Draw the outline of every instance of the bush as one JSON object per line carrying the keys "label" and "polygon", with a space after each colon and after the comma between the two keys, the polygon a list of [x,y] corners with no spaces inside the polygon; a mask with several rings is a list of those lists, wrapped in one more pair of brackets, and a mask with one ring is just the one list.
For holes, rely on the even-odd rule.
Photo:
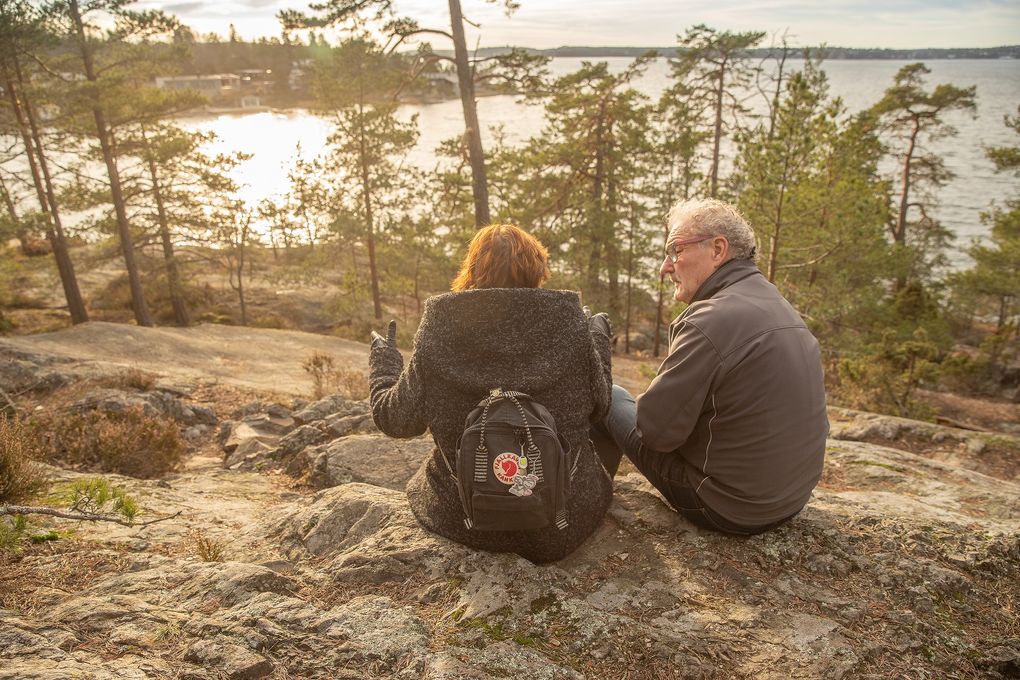
{"label": "bush", "polygon": [[937,374],[936,355],[937,347],[929,341],[923,330],[919,328],[909,340],[898,340],[890,335],[885,342],[869,346],[861,354],[839,357],[835,367],[835,383],[831,382],[833,372],[829,371],[830,383],[835,401],[849,407],[880,413],[887,413],[908,418],[929,419],[933,416],[931,407],[917,398],[918,389],[925,383],[933,380]]}
{"label": "bush", "polygon": [[21,420],[0,416],[0,503],[7,504],[19,503],[40,493],[46,488],[47,484],[42,468],[36,462],[41,452],[33,432]]}
{"label": "bush", "polygon": [[325,353],[315,352],[302,363],[303,368],[311,376],[313,384],[313,399],[318,400],[330,394],[340,394],[346,397],[359,400],[367,398],[369,394],[368,380],[363,372],[344,366],[337,366],[334,356]]}
{"label": "bush", "polygon": [[100,378],[97,382],[106,387],[118,389],[133,389],[141,391],[149,391],[153,389],[157,381],[157,375],[136,368],[132,368],[121,372]]}
{"label": "bush", "polygon": [[995,385],[989,378],[990,369],[986,358],[979,356],[973,356],[962,352],[958,352],[948,356],[940,365],[940,384],[949,390],[972,394],[995,394]]}
{"label": "bush", "polygon": [[75,468],[117,473],[144,478],[157,477],[176,468],[184,455],[185,445],[177,427],[173,422],[145,414],[140,407],[116,413],[93,411],[82,413],[63,413],[53,416],[40,416],[33,419],[31,424],[49,459]]}

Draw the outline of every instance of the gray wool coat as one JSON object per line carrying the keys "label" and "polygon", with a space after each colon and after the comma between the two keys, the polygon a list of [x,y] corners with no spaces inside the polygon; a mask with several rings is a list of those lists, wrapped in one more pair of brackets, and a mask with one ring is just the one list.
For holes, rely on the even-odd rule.
{"label": "gray wool coat", "polygon": [[[482,289],[442,294],[428,299],[407,367],[398,349],[387,347],[373,347],[370,356],[370,385],[373,420],[382,432],[394,437],[414,437],[429,429],[437,446],[407,484],[407,498],[414,515],[425,528],[470,547],[499,552],[514,552],[538,564],[560,559],[578,547],[599,526],[611,499],[612,483],[588,440],[590,424],[606,416],[612,388],[610,339],[598,329],[589,329],[576,292],[526,288],[514,289]],[[456,444],[464,428],[466,416],[494,386],[526,393],[550,410],[571,451],[580,450],[578,467],[571,481],[567,506],[568,528],[496,532],[467,530],[455,480],[440,456],[445,453],[455,470]]]}

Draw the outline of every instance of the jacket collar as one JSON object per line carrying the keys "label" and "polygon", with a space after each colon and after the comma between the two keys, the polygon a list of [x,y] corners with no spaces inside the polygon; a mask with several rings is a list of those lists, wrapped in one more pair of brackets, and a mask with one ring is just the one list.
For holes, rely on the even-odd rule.
{"label": "jacket collar", "polygon": [[723,264],[705,280],[696,292],[691,304],[710,298],[725,288],[737,282],[754,275],[760,275],[761,273],[754,261],[744,259],[740,260],[732,259]]}

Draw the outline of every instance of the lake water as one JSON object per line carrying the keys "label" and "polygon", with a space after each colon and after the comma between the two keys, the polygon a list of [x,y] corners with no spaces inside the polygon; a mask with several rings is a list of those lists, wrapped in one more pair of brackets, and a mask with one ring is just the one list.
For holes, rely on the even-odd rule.
{"label": "lake water", "polygon": [[[986,146],[1017,144],[1016,134],[1003,125],[1004,115],[1016,115],[1020,97],[1020,60],[940,60],[929,62],[928,89],[941,82],[963,87],[974,85],[977,91],[977,115],[954,112],[945,118],[958,129],[959,135],[936,142],[931,149],[944,158],[947,166],[956,176],[941,193],[934,215],[956,234],[957,241],[949,256],[954,266],[967,266],[964,250],[971,240],[988,232],[978,216],[994,201],[1000,202],[1017,193],[1018,179],[1010,174],[997,174],[983,153]],[[246,151],[254,157],[236,170],[235,178],[243,184],[242,197],[250,204],[286,193],[288,186],[287,174],[296,159],[299,144],[302,157],[311,158],[323,151],[330,127],[326,121],[305,111],[285,111],[182,119],[186,127],[214,132],[220,138],[211,151]],[[841,97],[850,111],[858,111],[876,102],[904,62],[887,60],[863,61],[838,60],[824,63],[830,82],[830,92]],[[417,113],[421,137],[409,160],[423,168],[432,169],[439,161],[433,152],[441,140],[462,135],[463,123],[459,99],[432,104],[402,107],[399,114],[406,119]],[[542,106],[521,104],[512,96],[480,97],[478,105],[484,143],[492,145],[492,127],[503,125],[508,142],[519,144],[540,131],[544,121]],[[652,64],[635,86],[650,97],[657,97],[668,82],[668,65],[661,59]],[[554,75],[564,75],[580,67],[581,59],[556,58],[549,67]],[[629,58],[605,58],[613,71],[626,68]],[[891,163],[883,172],[896,173]]]}

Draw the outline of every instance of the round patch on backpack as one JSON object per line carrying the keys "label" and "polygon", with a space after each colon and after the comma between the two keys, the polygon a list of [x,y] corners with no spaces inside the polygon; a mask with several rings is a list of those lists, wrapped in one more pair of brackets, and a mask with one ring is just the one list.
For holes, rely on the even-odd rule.
{"label": "round patch on backpack", "polygon": [[514,477],[522,471],[522,467],[520,458],[518,454],[511,452],[504,452],[496,456],[493,462],[493,472],[495,476],[500,482],[509,486],[514,484]]}

